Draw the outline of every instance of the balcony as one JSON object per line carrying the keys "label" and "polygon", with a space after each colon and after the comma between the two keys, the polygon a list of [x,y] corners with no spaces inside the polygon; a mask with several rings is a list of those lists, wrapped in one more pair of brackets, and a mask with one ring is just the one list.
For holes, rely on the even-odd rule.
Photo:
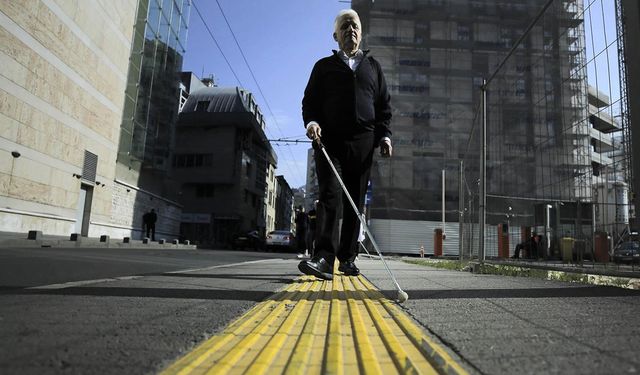
{"label": "balcony", "polygon": [[558,161],[558,165],[568,168],[573,169],[579,168],[583,168],[591,164],[590,163],[588,155],[585,155],[577,150],[574,150],[569,153],[564,155],[559,155]]}
{"label": "balcony", "polygon": [[601,166],[612,166],[613,162],[613,160],[607,156],[599,153],[593,152],[591,156],[592,163],[595,163],[600,165]]}
{"label": "balcony", "polygon": [[610,133],[615,132],[621,130],[621,128],[609,114],[603,111],[599,111],[597,107],[589,103],[589,120],[592,125],[594,129],[604,133]]}
{"label": "balcony", "polygon": [[600,153],[605,152],[613,151],[614,149],[613,143],[611,135],[599,131],[593,128],[590,128],[591,143],[594,147],[596,152]]}
{"label": "balcony", "polygon": [[588,87],[588,99],[590,104],[598,108],[606,107],[610,105],[610,98],[605,94],[600,91],[596,90],[596,88],[590,85]]}

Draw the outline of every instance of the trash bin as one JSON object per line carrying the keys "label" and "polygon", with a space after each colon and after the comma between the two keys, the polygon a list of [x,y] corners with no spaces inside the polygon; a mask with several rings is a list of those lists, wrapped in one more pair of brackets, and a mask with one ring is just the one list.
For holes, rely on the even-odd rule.
{"label": "trash bin", "polygon": [[594,232],[594,261],[596,262],[607,263],[609,260],[609,255],[608,251],[609,245],[609,241],[607,232],[599,231]]}
{"label": "trash bin", "polygon": [[561,249],[562,259],[563,263],[568,263],[572,261],[573,246],[575,241],[575,239],[570,237],[563,237],[561,240]]}

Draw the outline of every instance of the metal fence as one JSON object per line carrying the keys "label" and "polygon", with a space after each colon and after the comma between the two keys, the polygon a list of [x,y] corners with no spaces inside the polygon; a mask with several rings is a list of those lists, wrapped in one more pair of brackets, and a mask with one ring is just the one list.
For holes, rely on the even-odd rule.
{"label": "metal fence", "polygon": [[594,232],[603,231],[611,238],[611,246],[625,237],[629,224],[628,185],[628,159],[625,154],[623,131],[619,117],[622,103],[618,81],[618,49],[614,5],[597,0],[548,0],[509,50],[495,64],[495,71],[477,87],[477,108],[462,163],[460,199],[462,254],[480,258],[511,255],[516,244],[537,233],[541,238],[540,257],[559,256],[561,238],[566,237],[583,240],[588,251],[592,249]]}

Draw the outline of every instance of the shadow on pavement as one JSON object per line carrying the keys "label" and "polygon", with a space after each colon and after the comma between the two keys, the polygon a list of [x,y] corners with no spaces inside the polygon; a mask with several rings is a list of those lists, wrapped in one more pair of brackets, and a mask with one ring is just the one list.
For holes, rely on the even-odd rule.
{"label": "shadow on pavement", "polygon": [[239,300],[259,302],[264,300],[273,294],[273,292],[265,291],[237,290],[203,289],[153,288],[89,287],[73,287],[58,289],[32,289],[10,290],[1,294],[22,295],[48,295],[81,296],[118,297],[164,298],[187,299],[222,300]]}
{"label": "shadow on pavement", "polygon": [[[183,278],[192,278],[215,279],[233,279],[256,280],[260,280],[271,281],[286,284],[292,282],[292,278],[283,278],[277,275],[270,276],[263,274],[206,274],[184,273],[154,273],[150,274],[145,274],[144,276],[178,277]],[[293,275],[290,277],[295,277],[298,275]]]}
{"label": "shadow on pavement", "polygon": [[[462,299],[485,298],[567,298],[576,297],[574,298],[592,297],[618,297],[631,296],[636,297],[640,296],[640,291],[613,287],[596,287],[589,286],[585,287],[557,288],[521,289],[471,289],[449,290],[403,290],[408,293],[409,300],[416,299],[420,300],[429,299]],[[397,294],[397,290],[383,290],[382,293],[390,299],[395,299]]]}

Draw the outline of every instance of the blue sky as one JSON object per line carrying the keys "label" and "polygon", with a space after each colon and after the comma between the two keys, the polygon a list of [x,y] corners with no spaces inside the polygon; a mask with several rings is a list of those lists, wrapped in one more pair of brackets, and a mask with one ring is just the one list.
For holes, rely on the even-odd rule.
{"label": "blue sky", "polygon": [[609,111],[611,115],[619,113],[619,107],[617,103],[620,98],[617,44],[615,9],[615,2],[611,0],[586,0],[584,9],[587,74],[589,84],[610,97],[612,105]]}
{"label": "blue sky", "polygon": [[[333,0],[218,0],[266,99],[262,97],[237,47],[215,0],[193,0],[194,4],[199,10],[240,81],[235,78],[205,27],[193,6],[191,12],[186,54],[183,66],[183,71],[192,71],[201,78],[213,74],[219,86],[233,86],[240,85],[255,94],[258,103],[267,120],[267,138],[272,139],[287,137],[306,139],[301,117],[301,100],[312,66],[319,58],[329,55],[337,46],[332,37],[334,19],[339,10],[349,8],[350,4]],[[300,187],[306,183],[306,164],[308,143],[296,144],[274,144],[272,144],[278,156],[277,175],[284,175],[291,187]]]}

